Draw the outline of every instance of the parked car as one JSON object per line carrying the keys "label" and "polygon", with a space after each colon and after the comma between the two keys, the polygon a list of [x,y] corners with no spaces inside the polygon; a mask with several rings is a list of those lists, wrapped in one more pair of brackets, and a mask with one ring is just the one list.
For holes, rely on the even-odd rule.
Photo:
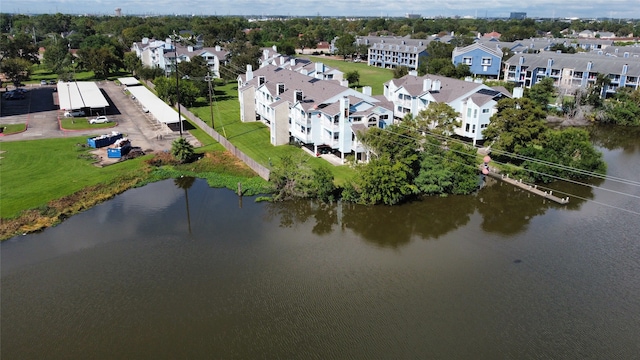
{"label": "parked car", "polygon": [[49,85],[55,85],[57,84],[56,80],[52,80],[54,79],[48,81]]}
{"label": "parked car", "polygon": [[9,100],[13,100],[24,99],[25,97],[23,93],[16,91],[9,93],[6,96],[5,94],[5,98]]}
{"label": "parked car", "polygon": [[40,84],[43,85],[47,85],[47,81],[45,80],[41,80]]}
{"label": "parked car", "polygon": [[107,123],[111,121],[105,116],[99,116],[95,118],[90,120],[89,121],[90,124],[96,124]]}
{"label": "parked car", "polygon": [[74,110],[70,111],[66,111],[64,114],[65,117],[78,117],[85,116],[85,112],[81,110]]}

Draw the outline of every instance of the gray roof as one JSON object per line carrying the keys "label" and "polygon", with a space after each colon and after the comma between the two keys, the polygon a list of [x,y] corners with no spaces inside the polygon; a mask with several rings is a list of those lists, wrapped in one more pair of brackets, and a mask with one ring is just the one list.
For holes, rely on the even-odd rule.
{"label": "gray roof", "polygon": [[[483,84],[467,81],[455,79],[437,75],[428,74],[424,76],[405,75],[403,78],[390,80],[399,88],[402,87],[413,97],[418,97],[429,92],[437,102],[443,102],[448,103],[453,101],[473,90],[482,88]],[[429,79],[433,81],[440,81],[440,87],[439,91],[424,90],[423,84],[425,79]]]}
{"label": "gray roof", "polygon": [[479,49],[502,59],[503,54],[500,48],[493,46],[489,47],[481,43],[474,43],[465,47],[457,47],[453,49],[452,56],[454,57],[461,54],[477,49]]}
{"label": "gray roof", "polygon": [[547,52],[536,54],[521,54],[515,55],[504,62],[508,65],[517,65],[520,60],[520,56],[524,58],[523,65],[530,69],[541,68],[546,68],[548,63],[549,59],[553,60],[552,68],[559,69],[574,69],[580,71],[587,71],[587,66],[590,61],[592,65],[590,72],[595,72],[605,74],[621,74],[624,65],[628,66],[627,73],[636,76],[640,76],[640,58],[624,58],[607,56],[595,55],[591,53],[580,53],[572,54]]}
{"label": "gray roof", "polygon": [[[379,98],[366,95],[349,88],[342,86],[337,82],[318,79],[293,71],[280,68],[273,65],[267,65],[254,71],[252,80],[246,81],[246,74],[240,75],[240,79],[243,84],[240,91],[250,87],[259,87],[260,78],[264,76],[264,82],[262,86],[266,86],[268,90],[272,95],[277,97],[271,106],[286,102],[292,105],[297,103],[296,92],[302,91],[303,100],[299,104],[306,111],[320,110],[325,113],[333,115],[339,113],[339,101],[335,100],[338,95],[348,96],[350,105],[356,104],[365,101],[373,105],[368,112],[374,111],[380,106],[392,112],[393,106],[387,101],[381,102]],[[277,94],[278,84],[284,84],[284,92]]]}

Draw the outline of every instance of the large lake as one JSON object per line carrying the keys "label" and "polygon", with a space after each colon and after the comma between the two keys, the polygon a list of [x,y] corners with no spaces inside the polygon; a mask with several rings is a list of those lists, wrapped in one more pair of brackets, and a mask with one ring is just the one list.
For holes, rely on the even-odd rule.
{"label": "large lake", "polygon": [[[183,179],[159,182],[127,192],[43,232],[14,238],[1,244],[1,359],[254,359],[343,358],[362,359],[637,359],[640,353],[640,186],[620,181],[591,181],[595,188],[571,184],[553,184],[555,190],[572,194],[569,205],[557,205],[498,182],[490,184],[473,196],[436,198],[395,207],[365,207],[346,204],[322,205],[307,201],[279,204],[257,203],[250,197],[239,198],[229,190],[209,188],[204,181]],[[608,164],[608,176],[640,182],[640,137],[637,132],[599,133],[598,142]]]}

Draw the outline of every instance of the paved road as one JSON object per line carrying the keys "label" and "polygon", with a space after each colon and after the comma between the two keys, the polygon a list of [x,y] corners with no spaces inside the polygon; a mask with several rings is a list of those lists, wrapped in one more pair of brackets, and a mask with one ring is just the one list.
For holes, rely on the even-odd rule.
{"label": "paved road", "polygon": [[[78,131],[66,131],[59,128],[58,117],[62,115],[63,111],[59,110],[57,104],[57,92],[54,92],[55,85],[35,85],[27,86],[28,91],[24,99],[18,100],[6,100],[2,95],[0,113],[0,124],[28,123],[27,132],[0,137],[0,142],[66,137],[99,135],[112,131],[118,131],[130,139],[133,145],[142,148],[145,152],[170,150],[171,142],[178,137],[180,133],[157,123],[149,113],[144,113],[137,101],[130,98],[113,81],[104,81],[97,83],[110,104],[106,115],[118,124],[114,127],[107,129],[86,130]],[[186,138],[195,146],[199,146],[196,140],[189,134],[185,132]]]}

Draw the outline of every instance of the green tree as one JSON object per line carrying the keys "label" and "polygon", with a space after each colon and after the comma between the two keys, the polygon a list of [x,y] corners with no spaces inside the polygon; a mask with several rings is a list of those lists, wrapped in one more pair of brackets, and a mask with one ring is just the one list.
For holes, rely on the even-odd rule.
{"label": "green tree", "polygon": [[90,71],[93,71],[97,78],[106,78],[112,73],[123,67],[122,59],[116,55],[115,50],[112,46],[104,46],[98,48],[92,47],[90,48],[84,47],[78,50],[77,54],[80,61],[80,65]]}
{"label": "green tree", "polygon": [[607,100],[604,106],[604,122],[625,126],[640,126],[640,90],[619,89],[614,98]]}
{"label": "green tree", "polygon": [[348,84],[353,84],[355,83],[359,85],[360,75],[358,71],[357,70],[353,70],[346,73],[345,76],[346,80],[350,83]]}
{"label": "green tree", "polygon": [[235,40],[229,44],[227,48],[230,52],[229,58],[227,59],[228,64],[220,66],[220,73],[221,77],[226,80],[233,80],[237,79],[239,70],[244,71],[248,65],[251,65],[254,70],[258,68],[258,60],[262,53],[262,51],[259,46],[255,46],[243,40]]}
{"label": "green tree", "polygon": [[420,169],[414,182],[422,194],[429,195],[462,194],[468,194],[477,189],[478,183],[478,168],[476,162],[476,149],[471,146],[456,142],[446,146],[439,140],[434,138],[427,138],[425,144],[425,149],[420,164]]}
{"label": "green tree", "polygon": [[555,93],[554,81],[553,78],[545,77],[545,78],[533,85],[530,89],[526,89],[525,93],[525,97],[529,98],[544,109],[546,109],[550,99]]}
{"label": "green tree", "polygon": [[[307,198],[311,196],[313,179],[312,173],[308,164],[308,157],[302,156],[298,156],[284,155],[272,168],[270,174],[270,181],[273,185],[274,189],[274,201],[280,201],[298,198]],[[322,193],[322,189],[318,189],[318,194]],[[327,174],[321,174],[322,177]]]}
{"label": "green tree", "polygon": [[409,73],[409,69],[405,66],[398,66],[393,69],[393,76],[396,80],[405,76]]}
{"label": "green tree", "polygon": [[190,162],[195,158],[195,153],[193,145],[189,143],[186,139],[181,137],[173,141],[172,144],[171,152],[174,157],[182,163]]}
{"label": "green tree", "polygon": [[[553,182],[557,177],[577,179],[584,179],[589,177],[588,172],[594,172],[602,174],[606,173],[606,165],[600,152],[596,150],[590,141],[588,131],[580,128],[567,128],[560,130],[550,130],[545,132],[538,146],[528,146],[520,150],[521,155],[559,165],[560,166],[552,166],[533,160],[524,161],[521,166],[529,170],[532,181]],[[583,172],[571,171],[569,168],[578,170]]]}
{"label": "green tree", "polygon": [[46,50],[43,56],[43,64],[54,73],[61,75],[68,72],[68,70],[71,64],[71,55],[68,48],[67,43],[64,39],[55,37],[46,48]]}
{"label": "green tree", "polygon": [[425,132],[429,130],[434,133],[446,135],[452,135],[456,127],[459,127],[461,123],[459,120],[460,114],[454,110],[451,106],[446,103],[435,102],[431,102],[428,106],[417,114],[413,120],[413,123],[418,131]]}
{"label": "green tree", "polygon": [[493,147],[499,150],[514,153],[525,147],[539,143],[540,138],[548,129],[546,125],[546,114],[538,105],[528,98],[524,98],[514,99],[506,98],[499,101],[497,105],[497,112],[490,118],[490,123],[484,131],[483,134],[487,140],[494,141]]}
{"label": "green tree", "polygon": [[22,58],[9,58],[3,60],[0,66],[0,71],[4,73],[6,77],[12,81],[15,86],[19,86],[24,80],[28,79],[31,73],[32,63],[26,59]]}
{"label": "green tree", "polygon": [[16,58],[24,59],[33,64],[39,63],[38,57],[39,53],[38,47],[30,36],[25,33],[18,33],[13,36],[9,36],[8,34],[0,34],[0,63],[5,60],[3,59]]}
{"label": "green tree", "polygon": [[343,56],[343,60],[350,56],[354,54],[356,50],[354,45],[355,39],[353,35],[347,33],[342,35],[336,40],[335,45],[337,50],[336,51],[337,54]]}
{"label": "green tree", "polygon": [[369,163],[362,165],[358,165],[356,169],[357,175],[355,179],[350,186],[354,189],[351,193],[349,198],[353,201],[364,204],[370,205],[381,204],[392,205],[397,204],[418,193],[417,187],[412,183],[413,171],[409,165],[401,161],[393,161],[388,155],[383,157],[372,159]]}
{"label": "green tree", "polygon": [[135,52],[126,52],[124,55],[123,62],[124,68],[128,71],[132,73],[137,73],[140,69],[142,67],[142,63],[141,61],[137,56]]}

